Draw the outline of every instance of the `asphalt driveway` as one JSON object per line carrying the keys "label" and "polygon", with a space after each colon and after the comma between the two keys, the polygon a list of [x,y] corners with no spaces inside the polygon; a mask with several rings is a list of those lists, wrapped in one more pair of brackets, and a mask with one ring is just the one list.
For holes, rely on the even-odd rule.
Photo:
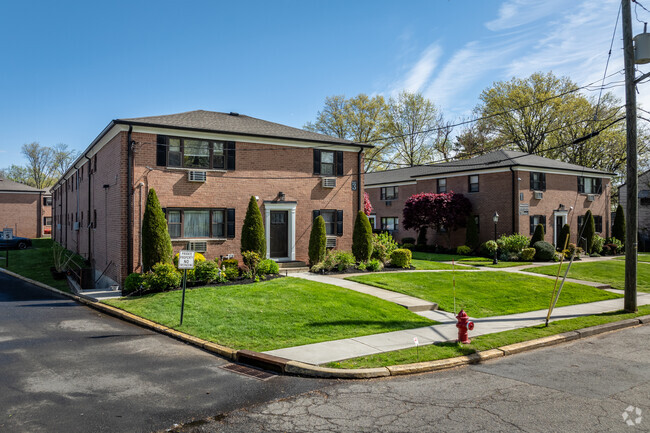
{"label": "asphalt driveway", "polygon": [[178,422],[216,416],[224,412],[320,388],[329,382],[276,375],[263,381],[223,369],[229,362],[188,345],[92,310],[66,298],[0,273],[0,409],[0,431],[25,432],[82,432],[151,431],[169,427]]}

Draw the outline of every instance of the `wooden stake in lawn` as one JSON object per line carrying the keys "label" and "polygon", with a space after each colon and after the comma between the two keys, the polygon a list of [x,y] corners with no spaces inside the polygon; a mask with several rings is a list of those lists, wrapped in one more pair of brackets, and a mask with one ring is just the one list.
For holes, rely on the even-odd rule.
{"label": "wooden stake in lawn", "polygon": [[181,315],[180,316],[180,325],[184,324],[183,323],[184,306],[186,287],[187,273],[187,269],[194,269],[194,251],[183,250],[179,252],[178,269],[183,269],[184,271],[182,286],[183,291],[182,292]]}
{"label": "wooden stake in lawn", "polygon": [[456,315],[456,302],[455,283],[455,272],[454,259],[452,259],[452,284],[453,288],[454,306],[454,315]]}
{"label": "wooden stake in lawn", "polygon": [[566,270],[559,288],[556,293],[557,284],[561,270],[561,265],[562,267],[564,257],[564,253],[563,253],[567,246],[569,239],[569,235],[567,235],[562,252],[562,254],[559,265],[550,304],[545,323],[545,326],[548,327],[549,320],[553,310],[558,300],[563,286],[566,279],[575,254],[575,249],[572,254],[570,262]]}

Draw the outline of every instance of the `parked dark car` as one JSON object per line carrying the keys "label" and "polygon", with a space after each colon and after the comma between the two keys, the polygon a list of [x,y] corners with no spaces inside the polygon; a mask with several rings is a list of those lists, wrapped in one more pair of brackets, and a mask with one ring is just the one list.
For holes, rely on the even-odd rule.
{"label": "parked dark car", "polygon": [[31,240],[27,238],[19,237],[14,236],[11,240],[5,240],[0,235],[0,249],[18,249],[22,250],[32,246]]}

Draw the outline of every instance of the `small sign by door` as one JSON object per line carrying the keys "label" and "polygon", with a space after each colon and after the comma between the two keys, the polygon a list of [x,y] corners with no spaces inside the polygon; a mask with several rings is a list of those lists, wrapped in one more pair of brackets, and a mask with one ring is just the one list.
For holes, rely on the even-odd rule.
{"label": "small sign by door", "polygon": [[358,186],[357,181],[351,181],[351,189],[352,191],[356,191]]}
{"label": "small sign by door", "polygon": [[178,269],[194,269],[194,251],[183,250],[179,252]]}
{"label": "small sign by door", "polygon": [[12,240],[13,238],[13,229],[11,228],[4,228],[3,233],[3,239],[6,240]]}

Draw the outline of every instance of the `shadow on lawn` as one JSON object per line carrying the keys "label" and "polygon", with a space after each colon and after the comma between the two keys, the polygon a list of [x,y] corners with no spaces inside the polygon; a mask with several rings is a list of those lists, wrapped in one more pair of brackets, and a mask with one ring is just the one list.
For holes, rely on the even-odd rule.
{"label": "shadow on lawn", "polygon": [[419,326],[429,326],[437,323],[437,322],[428,320],[416,321],[398,321],[394,320],[390,321],[374,320],[338,320],[336,321],[332,321],[312,322],[308,324],[308,326],[315,327],[344,326],[376,326],[378,325],[382,327],[408,329]]}

